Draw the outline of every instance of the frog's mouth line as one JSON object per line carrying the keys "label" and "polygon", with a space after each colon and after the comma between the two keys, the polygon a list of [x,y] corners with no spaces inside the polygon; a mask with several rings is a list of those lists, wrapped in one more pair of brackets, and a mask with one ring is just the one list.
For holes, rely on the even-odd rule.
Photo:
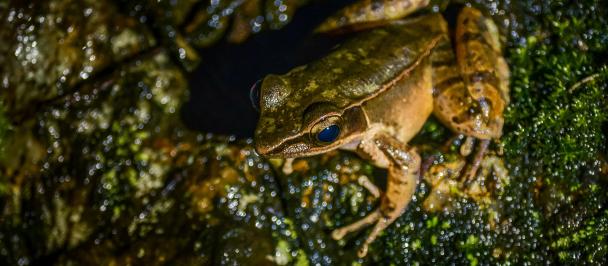
{"label": "frog's mouth line", "polygon": [[[277,142],[268,142],[260,141],[257,135],[254,139],[256,153],[262,156],[267,157],[284,157],[284,150],[289,146],[294,144],[298,142],[297,140],[302,138],[303,134],[301,132],[297,134],[289,137],[286,137]],[[302,149],[306,147],[301,147]]]}
{"label": "frog's mouth line", "polygon": [[333,150],[338,149],[344,146],[349,146],[346,150],[352,150],[349,145],[358,141],[362,137],[358,134],[354,134],[340,139],[327,145],[321,146],[315,146],[308,144],[310,142],[300,141],[302,139],[296,136],[304,137],[303,135],[298,134],[293,138],[285,140],[275,145],[269,149],[264,150],[260,149],[262,147],[257,145],[256,144],[255,149],[258,154],[264,157],[271,158],[294,158],[315,156]]}

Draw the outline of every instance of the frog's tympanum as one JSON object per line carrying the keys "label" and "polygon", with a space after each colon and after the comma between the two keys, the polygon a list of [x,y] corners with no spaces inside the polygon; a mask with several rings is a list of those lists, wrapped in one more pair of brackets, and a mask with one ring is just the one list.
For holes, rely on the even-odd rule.
{"label": "frog's tympanum", "polygon": [[[449,32],[446,21],[440,14],[423,15],[401,19],[405,16],[427,5],[429,0],[381,1],[360,1],[346,8],[317,28],[321,32],[355,32],[354,36],[322,59],[294,69],[283,75],[269,75],[253,87],[259,90],[260,119],[255,132],[255,146],[258,153],[264,156],[290,158],[316,155],[335,149],[351,150],[380,167],[388,169],[387,187],[381,198],[380,207],[361,220],[333,231],[332,238],[337,239],[371,224],[375,224],[358,253],[361,258],[366,255],[368,247],[382,231],[404,212],[416,189],[420,173],[421,158],[408,143],[417,133],[431,114],[457,134],[463,134],[469,138],[461,150],[465,157],[474,150],[466,176],[473,176],[491,140],[502,136],[503,111],[508,101],[508,68],[501,54],[496,25],[474,8],[466,7],[459,12],[453,35]],[[453,43],[448,36],[455,36]]]}

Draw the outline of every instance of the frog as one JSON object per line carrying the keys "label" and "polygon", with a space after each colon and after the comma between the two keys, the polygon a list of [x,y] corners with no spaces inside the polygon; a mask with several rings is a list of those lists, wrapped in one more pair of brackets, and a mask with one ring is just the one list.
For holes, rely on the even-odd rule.
{"label": "frog", "polygon": [[407,144],[421,129],[430,116],[434,116],[456,135],[467,137],[459,151],[468,158],[466,176],[474,176],[491,141],[501,139],[503,123],[503,113],[508,102],[509,68],[502,54],[498,31],[495,23],[473,7],[463,7],[457,16],[455,29],[450,30],[444,17],[440,13],[413,14],[429,5],[429,0],[374,0],[356,2],[342,9],[322,23],[316,30],[319,34],[348,34],[352,36],[322,58],[291,70],[284,74],[269,74],[252,86],[252,100],[261,114],[254,133],[254,148],[260,156],[289,159],[318,155],[339,149],[354,152],[377,167],[387,169],[386,187],[384,192],[368,180],[364,186],[379,198],[379,206],[360,220],[333,230],[331,235],[334,240],[341,240],[348,234],[373,226],[357,252],[358,257],[365,257],[370,246],[386,228],[404,213],[415,194],[420,179],[421,159],[416,148]]}

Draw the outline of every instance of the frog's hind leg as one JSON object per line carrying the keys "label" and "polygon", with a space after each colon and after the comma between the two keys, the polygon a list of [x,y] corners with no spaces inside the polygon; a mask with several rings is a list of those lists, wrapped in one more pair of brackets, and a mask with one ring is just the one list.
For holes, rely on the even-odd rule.
{"label": "frog's hind leg", "polygon": [[497,99],[491,102],[488,108],[491,114],[502,117],[502,112],[505,106],[509,101],[509,78],[510,74],[508,66],[502,54],[499,38],[499,33],[496,25],[491,19],[483,16],[480,11],[474,8],[465,7],[460,13],[457,20],[456,33],[456,53],[458,64],[468,90],[475,100],[483,102],[483,98],[490,98],[498,95]]}
{"label": "frog's hind leg", "polygon": [[402,18],[420,9],[425,7],[429,4],[429,0],[361,0],[345,7],[324,21],[316,30],[318,32],[328,32],[363,29],[372,26],[385,23],[388,21]]}
{"label": "frog's hind leg", "polygon": [[394,222],[405,210],[412,198],[417,186],[421,161],[420,157],[415,150],[409,148],[398,140],[386,134],[379,134],[368,140],[362,141],[359,148],[360,152],[365,153],[375,161],[378,165],[382,165],[388,168],[388,179],[386,192],[382,195],[380,207],[362,219],[352,224],[337,229],[332,232],[332,237],[337,240],[341,239],[345,235],[351,232],[357,231],[368,225],[375,223],[375,225],[358,252],[358,257],[364,257],[367,253],[368,247],[384,229]]}
{"label": "frog's hind leg", "polygon": [[455,56],[447,41],[438,45],[432,53],[434,88],[434,114],[447,126],[455,132],[479,139],[477,143],[477,150],[466,177],[474,176],[491,139],[499,138],[502,134],[503,118],[503,112],[508,100],[508,83],[509,73],[507,64],[501,54],[496,26],[490,19],[483,17],[477,9],[465,7],[458,16],[455,35],[456,51]]}

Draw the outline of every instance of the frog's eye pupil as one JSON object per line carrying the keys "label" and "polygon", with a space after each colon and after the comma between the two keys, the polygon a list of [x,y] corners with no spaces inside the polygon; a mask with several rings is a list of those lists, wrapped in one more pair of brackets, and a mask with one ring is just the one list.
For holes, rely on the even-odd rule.
{"label": "frog's eye pupil", "polygon": [[321,130],[317,135],[317,139],[321,142],[329,143],[335,141],[339,135],[340,133],[340,129],[338,125],[331,125]]}
{"label": "frog's eye pupil", "polygon": [[262,80],[259,80],[251,87],[250,92],[250,98],[252,106],[255,110],[259,112],[260,110],[260,87]]}

